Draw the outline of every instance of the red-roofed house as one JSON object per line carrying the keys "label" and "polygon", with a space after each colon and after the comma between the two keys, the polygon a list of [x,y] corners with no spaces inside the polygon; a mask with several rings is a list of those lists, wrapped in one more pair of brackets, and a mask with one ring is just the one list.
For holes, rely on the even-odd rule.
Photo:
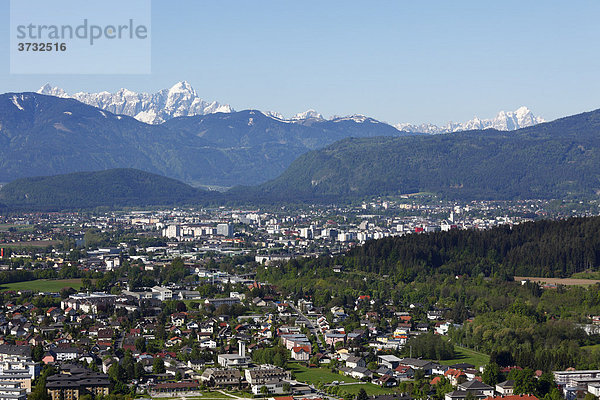
{"label": "red-roofed house", "polygon": [[430,385],[433,386],[437,384],[441,381],[442,377],[441,376],[437,376],[435,377],[430,381]]}
{"label": "red-roofed house", "polygon": [[310,347],[308,346],[296,346],[291,349],[291,355],[294,360],[303,361],[308,361],[310,358]]}
{"label": "red-roofed house", "polygon": [[449,379],[452,385],[458,385],[460,380],[465,380],[467,379],[466,375],[462,370],[454,369],[448,369],[444,374],[445,377]]}

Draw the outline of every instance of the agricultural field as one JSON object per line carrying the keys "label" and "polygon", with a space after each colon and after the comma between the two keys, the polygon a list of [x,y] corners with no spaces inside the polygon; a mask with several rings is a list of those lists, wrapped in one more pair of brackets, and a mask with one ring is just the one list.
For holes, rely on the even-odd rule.
{"label": "agricultural field", "polygon": [[514,279],[516,281],[528,280],[532,282],[543,284],[552,284],[570,286],[590,286],[600,282],[600,280],[593,279],[577,278],[551,278],[529,277],[519,277],[515,276]]}
{"label": "agricultural field", "polygon": [[38,247],[43,248],[49,246],[54,246],[60,244],[61,242],[57,240],[39,240],[35,241],[12,242],[8,243],[0,243],[0,247],[5,248],[17,248]]}
{"label": "agricultural field", "polygon": [[17,231],[29,231],[33,230],[34,226],[35,225],[30,225],[10,224],[0,224],[0,232],[7,232],[13,228]]}
{"label": "agricultural field", "polygon": [[29,281],[8,283],[0,286],[0,290],[12,290],[16,291],[21,290],[31,290],[35,292],[45,291],[46,292],[59,292],[62,288],[71,287],[76,290],[79,290],[82,286],[82,279],[68,279],[58,280],[40,279]]}

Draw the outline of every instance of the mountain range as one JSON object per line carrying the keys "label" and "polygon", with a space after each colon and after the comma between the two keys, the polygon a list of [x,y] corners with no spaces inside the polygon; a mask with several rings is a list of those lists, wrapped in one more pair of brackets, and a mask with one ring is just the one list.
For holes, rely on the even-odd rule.
{"label": "mountain range", "polygon": [[129,116],[115,114],[73,99],[30,93],[7,93],[0,96],[0,182],[7,182],[17,178],[116,168],[135,168],[181,180],[194,186],[227,187],[243,184],[258,184],[278,176],[300,155],[308,151],[320,148],[346,137],[399,136],[405,134],[391,126],[363,116],[356,116],[326,120],[309,118],[295,123],[280,120],[255,110],[194,116],[174,117],[161,124],[147,124]]}
{"label": "mountain range", "polygon": [[[342,139],[321,149],[310,151],[300,156],[278,177],[259,185],[234,187],[225,193],[209,192],[147,172],[124,169],[21,179],[5,185],[0,191],[0,202],[9,208],[43,210],[128,205],[220,204],[224,202],[261,204],[309,202],[333,202],[359,200],[366,197],[428,192],[450,199],[473,200],[597,198],[600,193],[600,109],[509,132],[493,130],[459,132],[451,135],[427,135],[383,136]],[[211,122],[220,126],[219,120],[204,119],[210,116],[177,118],[169,121],[173,129],[144,124],[130,117],[116,116],[72,100],[31,94],[0,96],[0,110],[10,105],[17,110],[12,120],[0,119],[2,148],[10,144],[14,127],[29,129],[22,153],[3,164],[3,169],[24,158],[23,166],[40,159],[40,165],[55,167],[55,152],[64,150],[60,159],[67,164],[77,162],[82,153],[69,158],[67,154],[76,149],[88,132],[77,128],[85,125],[99,140],[90,145],[97,152],[95,160],[121,160],[127,156],[143,165],[144,157],[158,160],[155,169],[176,150],[172,147],[165,153],[166,142],[189,143],[189,132],[197,132],[198,126],[186,127],[185,119],[195,118],[206,138],[194,134],[196,147],[178,157],[186,159],[185,168],[195,171],[203,161],[208,168],[211,163],[197,157],[201,146],[216,140]],[[258,132],[266,132],[261,124],[270,124],[271,119],[258,111],[230,113],[231,136],[216,135],[223,147],[248,140],[239,134],[244,124],[258,125]],[[45,111],[44,115],[65,114],[64,107],[74,110],[76,105],[83,108],[77,111],[79,125],[69,123],[67,118],[46,120],[41,129],[27,121],[34,118],[29,111],[33,106]],[[153,142],[175,131],[179,134],[156,144],[160,151],[150,149],[140,155],[141,150],[131,146],[141,139]],[[76,145],[63,150],[44,136],[45,132],[51,137],[67,135]],[[119,134],[119,145],[105,144],[107,134]],[[357,120],[346,119],[328,123],[359,127]],[[307,128],[301,124],[286,124],[301,129]],[[86,157],[92,157],[91,148],[86,148]],[[133,125],[122,127],[116,121]],[[95,121],[99,114],[105,121]],[[62,141],[61,147],[70,141]]]}
{"label": "mountain range", "polygon": [[425,192],[434,193],[448,198],[465,200],[488,199],[521,199],[582,197],[595,198],[600,194],[600,109],[509,132],[493,130],[459,132],[451,135],[419,135],[399,137],[347,138],[323,148],[302,155],[280,176],[255,188],[232,189],[253,202],[259,197],[288,201],[337,201],[341,199],[356,199],[369,196],[392,195]]}
{"label": "mountain range", "polygon": [[159,124],[175,117],[203,115],[222,112],[227,113],[234,112],[233,108],[226,104],[221,104],[215,101],[209,102],[202,100],[189,83],[183,81],[177,83],[169,89],[164,89],[154,94],[138,93],[125,89],[121,89],[113,94],[105,91],[98,93],[91,93],[79,92],[71,95],[62,89],[45,84],[36,93],[65,98],[73,98],[85,104],[90,105],[115,114],[128,115],[142,122],[150,124]]}
{"label": "mountain range", "polygon": [[[69,94],[61,88],[45,84],[36,93],[65,98],[72,98],[84,103],[115,114],[127,115],[149,124],[160,124],[170,119],[183,116],[195,116],[216,113],[231,113],[235,111],[229,104],[221,104],[215,101],[209,102],[201,99],[191,85],[184,80],[175,84],[169,89],[165,89],[153,94],[133,92],[123,88],[114,93],[105,92],[93,93],[78,92],[74,94]],[[510,131],[544,122],[543,118],[535,116],[527,107],[521,107],[513,112],[500,111],[495,118],[487,119],[476,118],[463,123],[451,123],[441,126],[428,123],[415,125],[407,123],[399,123],[394,125],[398,130],[406,132],[436,134],[472,130],[493,129]],[[289,118],[285,118],[281,113],[267,110],[264,114],[282,121],[301,123],[308,120],[325,120],[325,116],[312,109],[299,113]],[[328,120],[336,119],[340,117],[333,117]]]}
{"label": "mountain range", "polygon": [[402,123],[394,125],[398,130],[409,132],[415,132],[433,134],[439,134],[475,130],[494,129],[504,131],[511,131],[532,126],[546,121],[543,118],[535,116],[527,107],[523,106],[512,112],[507,112],[503,111],[499,112],[495,118],[487,119],[480,119],[476,117],[464,123],[456,123],[450,122],[442,126],[438,126],[434,124],[425,124],[415,125],[406,123]]}

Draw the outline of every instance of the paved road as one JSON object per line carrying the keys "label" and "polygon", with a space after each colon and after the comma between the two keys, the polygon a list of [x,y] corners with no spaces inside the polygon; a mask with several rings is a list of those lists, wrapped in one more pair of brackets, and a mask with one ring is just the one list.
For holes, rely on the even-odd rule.
{"label": "paved road", "polygon": [[219,390],[217,391],[223,394],[232,398],[233,399],[242,399],[246,400],[249,398],[247,398],[236,396],[230,393],[224,392],[223,390]]}
{"label": "paved road", "polygon": [[310,319],[298,308],[292,302],[287,303],[291,306],[291,308],[295,310],[303,319],[307,321],[310,332],[317,338],[317,342],[319,347],[319,351],[323,351],[321,339],[319,335],[320,331],[316,328]]}

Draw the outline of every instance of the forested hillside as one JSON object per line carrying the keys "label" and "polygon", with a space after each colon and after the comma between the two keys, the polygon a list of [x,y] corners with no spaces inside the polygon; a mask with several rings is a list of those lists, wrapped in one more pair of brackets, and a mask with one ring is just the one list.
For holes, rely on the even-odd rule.
{"label": "forested hillside", "polygon": [[372,241],[352,250],[342,261],[347,265],[362,270],[379,274],[391,274],[406,282],[428,275],[437,274],[484,276],[496,275],[500,277],[513,276],[566,277],[590,268],[597,269],[600,265],[600,217],[553,221],[547,220],[512,226],[507,225],[485,231],[473,230],[458,230],[429,234],[411,235]]}
{"label": "forested hillside", "polygon": [[331,201],[377,195],[386,195],[421,192],[431,192],[452,199],[495,199],[562,198],[572,196],[596,196],[600,189],[600,111],[593,111],[511,132],[501,132],[492,130],[465,132],[450,134],[391,138],[387,137],[346,139],[322,149],[302,155],[279,177],[260,186],[254,197],[271,198],[280,200]]}
{"label": "forested hillside", "polygon": [[0,188],[0,202],[5,203],[11,210],[33,210],[56,211],[78,209],[88,209],[101,206],[115,208],[127,206],[133,206],[137,207],[155,205],[159,206],[193,204],[206,200],[218,194],[197,189],[176,180],[134,169],[114,169],[96,172],[81,172],[55,176],[18,179]]}

